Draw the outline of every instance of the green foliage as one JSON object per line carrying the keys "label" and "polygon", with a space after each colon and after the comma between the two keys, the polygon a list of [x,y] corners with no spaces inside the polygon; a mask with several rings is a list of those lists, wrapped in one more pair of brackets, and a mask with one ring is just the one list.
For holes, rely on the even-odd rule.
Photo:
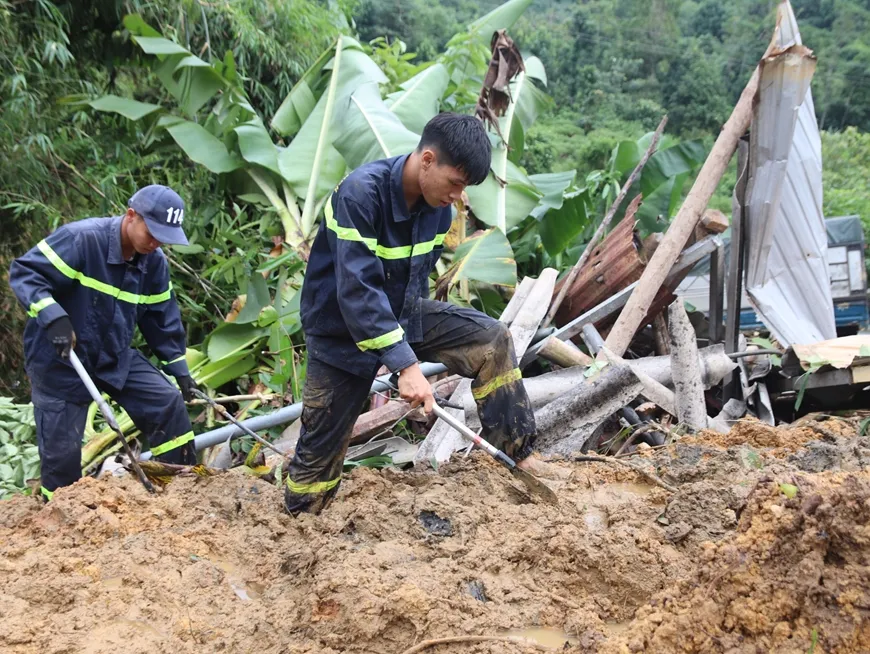
{"label": "green foliage", "polygon": [[15,405],[10,398],[0,397],[0,500],[27,490],[26,480],[38,478],[40,468],[36,437],[36,430],[32,405]]}

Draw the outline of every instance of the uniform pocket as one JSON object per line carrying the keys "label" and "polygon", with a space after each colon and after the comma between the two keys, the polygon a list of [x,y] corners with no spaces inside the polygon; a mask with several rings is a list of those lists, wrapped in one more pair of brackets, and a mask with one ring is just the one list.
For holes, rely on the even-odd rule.
{"label": "uniform pocket", "polygon": [[308,432],[316,431],[328,418],[334,397],[334,389],[317,387],[310,384],[306,383],[303,389],[303,409],[301,417],[302,424]]}

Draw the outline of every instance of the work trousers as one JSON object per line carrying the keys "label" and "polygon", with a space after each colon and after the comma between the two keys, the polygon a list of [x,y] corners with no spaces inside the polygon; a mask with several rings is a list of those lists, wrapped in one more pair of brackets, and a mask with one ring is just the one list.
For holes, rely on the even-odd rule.
{"label": "work trousers", "polygon": [[[137,350],[132,357],[129,373],[122,389],[114,389],[94,378],[95,384],[126,410],[131,419],[147,439],[153,455],[162,462],[189,465],[197,462],[193,440],[194,436],[188,414],[179,390]],[[67,389],[65,393],[44,383],[37,386],[32,378],[32,397],[41,465],[41,484],[43,496],[50,500],[55,489],[75,483],[82,475],[82,441],[89,403],[79,401],[86,393],[84,387]]]}
{"label": "work trousers", "polygon": [[[420,361],[440,361],[452,373],[473,379],[472,389],[483,429],[482,437],[518,461],[528,456],[536,430],[532,408],[523,384],[509,330],[505,325],[475,310],[429,300],[421,300],[423,342],[412,345]],[[293,459],[289,465],[285,493],[285,508],[291,515],[303,512],[317,513],[327,506],[338,490],[345,457],[353,427],[362,410],[374,378],[357,376],[313,358],[309,360],[303,394],[302,428]]]}

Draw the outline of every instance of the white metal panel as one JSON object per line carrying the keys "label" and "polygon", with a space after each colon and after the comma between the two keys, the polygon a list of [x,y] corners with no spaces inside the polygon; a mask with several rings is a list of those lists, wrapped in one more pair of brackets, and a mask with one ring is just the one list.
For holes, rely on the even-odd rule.
{"label": "white metal panel", "polygon": [[815,69],[815,60],[810,51],[802,47],[794,15],[788,2],[780,5],[775,41],[779,49],[763,62],[758,105],[753,119],[750,158],[750,182],[747,191],[747,293],[759,317],[782,344],[810,343],[836,337],[827,256],[827,242],[822,208],[821,144],[809,84]]}

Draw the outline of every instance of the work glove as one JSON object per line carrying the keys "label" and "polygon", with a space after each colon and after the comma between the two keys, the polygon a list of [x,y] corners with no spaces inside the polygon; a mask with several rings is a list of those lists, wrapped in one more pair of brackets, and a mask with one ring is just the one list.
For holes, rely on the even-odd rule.
{"label": "work glove", "polygon": [[69,357],[70,350],[75,348],[76,338],[72,323],[68,316],[62,316],[51,323],[46,327],[46,331],[48,339],[56,349],[58,356],[65,359]]}
{"label": "work glove", "polygon": [[181,376],[176,378],[184,400],[188,402],[192,401],[195,397],[194,392],[199,390],[199,387],[191,376]]}

